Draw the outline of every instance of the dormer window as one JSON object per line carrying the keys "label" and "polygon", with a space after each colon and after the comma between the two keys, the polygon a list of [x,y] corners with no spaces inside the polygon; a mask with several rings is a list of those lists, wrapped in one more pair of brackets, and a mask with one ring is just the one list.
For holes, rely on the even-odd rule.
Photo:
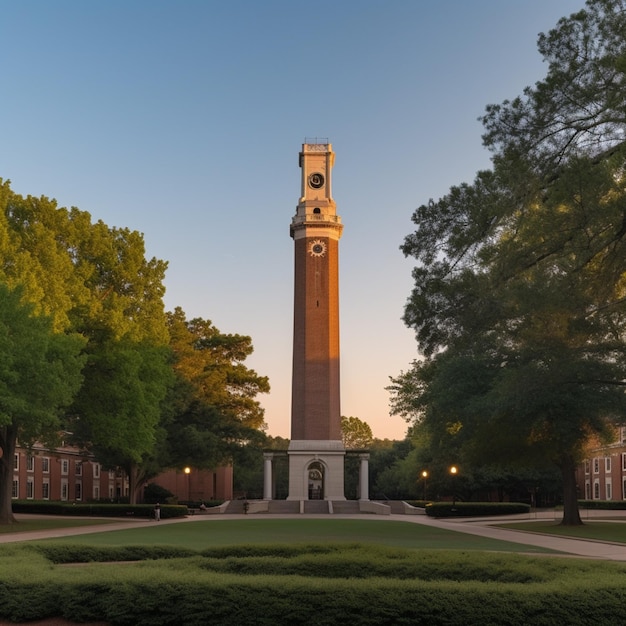
{"label": "dormer window", "polygon": [[319,214],[321,213],[321,209],[316,207],[316,208],[313,209],[313,213],[315,214]]}

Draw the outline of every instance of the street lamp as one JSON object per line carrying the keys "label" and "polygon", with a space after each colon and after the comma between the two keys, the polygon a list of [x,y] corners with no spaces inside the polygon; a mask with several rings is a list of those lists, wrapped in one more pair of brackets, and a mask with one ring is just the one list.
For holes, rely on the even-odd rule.
{"label": "street lamp", "polygon": [[425,502],[426,486],[426,481],[428,477],[428,471],[426,470],[421,471],[421,476],[423,480],[423,499]]}
{"label": "street lamp", "polygon": [[191,503],[190,492],[190,478],[191,468],[187,466],[183,470],[187,478],[186,480],[187,486],[187,500],[190,504]]}
{"label": "street lamp", "polygon": [[453,511],[456,504],[456,477],[458,473],[458,469],[456,465],[452,465],[449,470],[452,477],[453,491]]}

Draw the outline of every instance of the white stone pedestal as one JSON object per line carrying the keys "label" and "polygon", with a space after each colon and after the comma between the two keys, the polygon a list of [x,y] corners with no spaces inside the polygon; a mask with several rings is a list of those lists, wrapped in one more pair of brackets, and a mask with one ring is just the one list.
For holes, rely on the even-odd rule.
{"label": "white stone pedestal", "polygon": [[342,441],[292,440],[288,448],[289,468],[289,494],[287,500],[309,500],[309,470],[317,466],[316,462],[321,467],[323,476],[323,500],[345,500],[344,489],[344,469],[345,449]]}

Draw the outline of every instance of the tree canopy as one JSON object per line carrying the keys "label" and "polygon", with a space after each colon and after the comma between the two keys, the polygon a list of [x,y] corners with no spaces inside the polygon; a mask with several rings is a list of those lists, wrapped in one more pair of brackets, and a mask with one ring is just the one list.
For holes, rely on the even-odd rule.
{"label": "tree canopy", "polygon": [[200,468],[212,469],[221,463],[232,462],[233,457],[246,442],[257,437],[264,424],[263,419],[264,412],[256,395],[270,391],[267,377],[260,376],[243,363],[253,350],[250,336],[223,334],[209,321],[199,318],[188,320],[181,307],[167,314],[167,318],[175,381],[162,425],[166,434],[160,456],[167,458],[170,467],[182,467],[189,465]]}
{"label": "tree canopy", "polygon": [[345,447],[349,449],[366,449],[371,445],[374,439],[371,427],[364,421],[352,416],[348,417],[342,416],[341,421],[342,440]]}
{"label": "tree canopy", "polygon": [[418,207],[412,218],[418,229],[406,238],[401,250],[419,261],[413,273],[415,286],[405,309],[404,322],[414,329],[425,360],[415,363],[412,370],[393,380],[394,410],[430,424],[440,449],[477,459],[500,452],[552,460],[562,470],[564,485],[564,523],[580,523],[573,476],[587,437],[606,433],[608,423],[624,420],[626,367],[624,324],[626,320],[626,191],[624,187],[626,159],[624,108],[626,93],[626,16],[624,0],[590,0],[585,10],[560,20],[555,29],[539,37],[539,49],[548,63],[548,76],[514,100],[486,107],[484,144],[494,152],[492,170],[479,172],[473,183],[453,187],[445,197]]}
{"label": "tree canopy", "polygon": [[62,410],[70,404],[82,381],[81,371],[85,360],[81,353],[85,341],[78,334],[54,333],[52,320],[48,317],[35,315],[33,305],[22,303],[22,294],[17,290],[12,290],[0,283],[0,451],[0,523],[12,523],[11,498],[14,455],[17,439],[25,446],[41,440],[53,445],[57,442],[62,423]]}

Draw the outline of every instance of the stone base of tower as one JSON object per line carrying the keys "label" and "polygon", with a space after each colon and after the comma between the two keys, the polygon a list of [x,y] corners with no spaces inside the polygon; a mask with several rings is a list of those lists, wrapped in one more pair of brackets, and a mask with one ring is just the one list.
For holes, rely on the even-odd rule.
{"label": "stone base of tower", "polygon": [[289,494],[287,500],[303,500],[318,499],[338,501],[346,499],[344,493],[344,461],[346,452],[342,441],[324,440],[292,440],[288,448],[289,468]]}

